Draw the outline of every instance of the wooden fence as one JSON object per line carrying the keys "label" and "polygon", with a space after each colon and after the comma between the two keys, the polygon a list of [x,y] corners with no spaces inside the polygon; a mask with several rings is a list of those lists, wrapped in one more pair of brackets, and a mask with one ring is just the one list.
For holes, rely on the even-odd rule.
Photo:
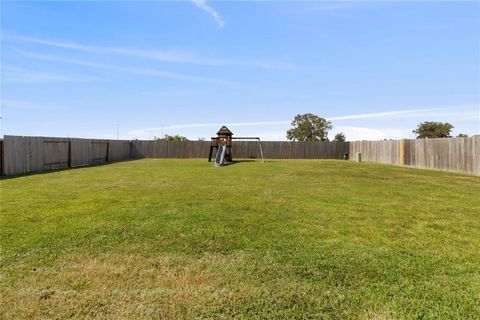
{"label": "wooden fence", "polygon": [[[147,158],[200,158],[207,159],[210,146],[210,141],[190,141],[176,142],[136,140],[113,140],[66,138],[5,136],[3,141],[0,140],[0,163],[2,175],[18,175],[31,172],[81,166],[132,159]],[[352,160],[356,152],[361,152],[363,160],[381,163],[436,169],[480,175],[480,135],[468,138],[429,139],[385,141],[323,142],[301,142],[267,141],[261,142],[265,159],[340,159],[345,152],[349,152]],[[232,151],[234,158],[261,158],[259,141],[234,141]]]}
{"label": "wooden fence", "polygon": [[130,141],[90,139],[66,138],[38,137],[10,136],[5,136],[3,142],[3,155],[2,160],[3,168],[2,175],[17,175],[32,172],[44,171],[63,168],[82,166],[129,159],[130,157]]}
{"label": "wooden fence", "polygon": [[480,136],[465,138],[426,139],[408,140],[404,140],[404,148],[403,164],[406,165],[421,168],[431,168],[455,172],[462,172],[480,175]]}
{"label": "wooden fence", "polygon": [[399,155],[399,149],[400,141],[396,140],[392,140],[390,141],[355,141],[349,143],[349,151],[353,160],[354,156],[354,153],[359,152],[362,154],[362,160],[380,163],[395,164],[400,164]]}
{"label": "wooden fence", "polygon": [[[232,147],[232,153],[235,158],[261,158],[260,147],[260,142],[263,149],[264,157],[271,159],[340,159],[343,153],[348,151],[348,142],[297,142],[265,141],[261,142],[253,141],[234,141]],[[180,142],[150,141],[134,140],[132,143],[132,158],[207,158],[209,153],[210,141],[190,141]]]}
{"label": "wooden fence", "polygon": [[410,166],[420,168],[437,169],[447,171],[468,173],[473,174],[480,175],[480,136],[465,138],[416,139],[391,141],[360,141],[350,142],[349,147],[349,151],[352,157],[357,152],[362,152],[362,160],[382,163]]}
{"label": "wooden fence", "polygon": [[135,159],[142,158],[207,158],[208,156],[210,145],[210,141],[185,141],[171,142],[163,141],[141,140],[133,140],[131,143],[131,157]]}

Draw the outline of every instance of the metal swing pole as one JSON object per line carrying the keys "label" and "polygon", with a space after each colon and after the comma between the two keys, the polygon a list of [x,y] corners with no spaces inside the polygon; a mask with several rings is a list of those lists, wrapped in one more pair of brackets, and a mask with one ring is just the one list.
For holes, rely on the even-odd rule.
{"label": "metal swing pole", "polygon": [[262,163],[263,163],[265,162],[264,157],[262,145],[260,140],[258,137],[259,148],[260,146],[260,151],[262,159]]}

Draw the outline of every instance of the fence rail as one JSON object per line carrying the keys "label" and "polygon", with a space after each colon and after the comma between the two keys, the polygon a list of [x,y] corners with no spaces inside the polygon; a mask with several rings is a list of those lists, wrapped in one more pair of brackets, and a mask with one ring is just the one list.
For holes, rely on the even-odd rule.
{"label": "fence rail", "polygon": [[[189,141],[175,142],[144,140],[116,140],[15,136],[6,136],[0,142],[0,165],[2,175],[16,175],[62,168],[82,166],[140,158],[202,158],[207,159],[210,146],[210,141]],[[362,152],[362,160],[397,165],[404,165],[421,168],[429,168],[480,175],[480,135],[468,138],[426,139],[381,141],[329,142],[301,142],[267,141],[261,142],[265,158],[270,159],[340,159],[345,152],[349,152],[352,159],[355,152]],[[232,151],[234,158],[262,158],[258,141],[233,141]]]}

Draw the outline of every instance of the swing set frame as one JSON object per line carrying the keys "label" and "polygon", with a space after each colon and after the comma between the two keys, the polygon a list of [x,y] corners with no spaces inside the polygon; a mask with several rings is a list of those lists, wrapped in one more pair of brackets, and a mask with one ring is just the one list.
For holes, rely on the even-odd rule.
{"label": "swing set frame", "polygon": [[211,161],[214,150],[218,150],[220,146],[226,146],[226,152],[225,159],[230,162],[233,161],[231,149],[233,145],[233,140],[254,140],[258,143],[262,160],[262,162],[265,162],[264,157],[263,148],[259,137],[232,137],[233,134],[227,127],[223,126],[217,134],[217,137],[211,137],[211,142],[209,155],[208,160],[210,163]]}

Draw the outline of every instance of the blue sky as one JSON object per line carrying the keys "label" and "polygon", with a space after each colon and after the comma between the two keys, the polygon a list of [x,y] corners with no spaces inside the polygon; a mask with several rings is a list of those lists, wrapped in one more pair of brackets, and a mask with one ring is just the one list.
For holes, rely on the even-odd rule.
{"label": "blue sky", "polygon": [[455,126],[454,133],[479,134],[480,127],[480,4],[476,2],[289,2],[285,1],[209,2],[199,0],[176,2],[129,2],[125,1],[81,2],[1,2],[1,78],[2,134],[115,138],[118,124],[121,138],[151,138],[163,134],[181,134],[193,139],[212,136],[221,124],[227,124],[236,135],[260,136],[263,140],[284,140],[289,123],[296,114],[310,112],[330,119],[334,125],[330,137],[342,130],[350,140],[397,138],[413,138],[411,131],[422,121],[448,121]]}

